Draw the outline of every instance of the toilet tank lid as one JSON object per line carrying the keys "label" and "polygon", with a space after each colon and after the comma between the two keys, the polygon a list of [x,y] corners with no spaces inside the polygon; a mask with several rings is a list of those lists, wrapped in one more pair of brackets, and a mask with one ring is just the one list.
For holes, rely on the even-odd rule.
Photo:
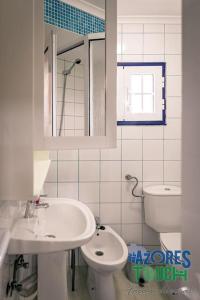
{"label": "toilet tank lid", "polygon": [[153,186],[144,187],[143,190],[144,194],[154,195],[157,196],[180,196],[181,194],[181,188],[177,186],[169,185],[151,185]]}

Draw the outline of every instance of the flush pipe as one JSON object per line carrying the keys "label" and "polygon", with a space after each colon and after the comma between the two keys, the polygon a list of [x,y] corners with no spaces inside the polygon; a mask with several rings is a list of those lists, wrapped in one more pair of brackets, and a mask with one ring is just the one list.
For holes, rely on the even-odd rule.
{"label": "flush pipe", "polygon": [[134,197],[143,199],[144,197],[143,192],[142,195],[139,195],[135,193],[135,191],[137,187],[139,182],[137,177],[133,176],[129,174],[127,174],[126,176],[125,174],[125,178],[127,181],[131,181],[133,179],[135,180],[134,187],[133,185],[132,192],[132,196]]}

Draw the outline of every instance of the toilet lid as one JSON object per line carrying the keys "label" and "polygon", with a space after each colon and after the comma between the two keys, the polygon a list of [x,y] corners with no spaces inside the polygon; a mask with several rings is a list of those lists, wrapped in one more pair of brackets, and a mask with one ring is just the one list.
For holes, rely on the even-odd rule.
{"label": "toilet lid", "polygon": [[181,233],[160,233],[160,240],[166,250],[173,251],[177,250],[181,250]]}

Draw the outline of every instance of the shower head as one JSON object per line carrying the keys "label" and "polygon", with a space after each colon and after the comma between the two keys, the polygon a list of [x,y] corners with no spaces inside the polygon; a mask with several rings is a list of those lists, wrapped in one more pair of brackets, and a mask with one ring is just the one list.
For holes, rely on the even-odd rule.
{"label": "shower head", "polygon": [[80,64],[81,63],[81,59],[77,58],[78,59],[75,59],[71,66],[66,70],[63,71],[63,75],[65,76],[69,75],[76,64]]}

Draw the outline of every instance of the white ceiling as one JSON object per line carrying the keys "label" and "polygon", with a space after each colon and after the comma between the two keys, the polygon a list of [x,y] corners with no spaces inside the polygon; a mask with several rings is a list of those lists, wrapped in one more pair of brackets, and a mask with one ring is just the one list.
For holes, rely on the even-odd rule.
{"label": "white ceiling", "polygon": [[176,16],[181,15],[181,4],[182,0],[117,0],[118,8],[118,15],[121,16],[144,15],[159,15],[172,16]]}

